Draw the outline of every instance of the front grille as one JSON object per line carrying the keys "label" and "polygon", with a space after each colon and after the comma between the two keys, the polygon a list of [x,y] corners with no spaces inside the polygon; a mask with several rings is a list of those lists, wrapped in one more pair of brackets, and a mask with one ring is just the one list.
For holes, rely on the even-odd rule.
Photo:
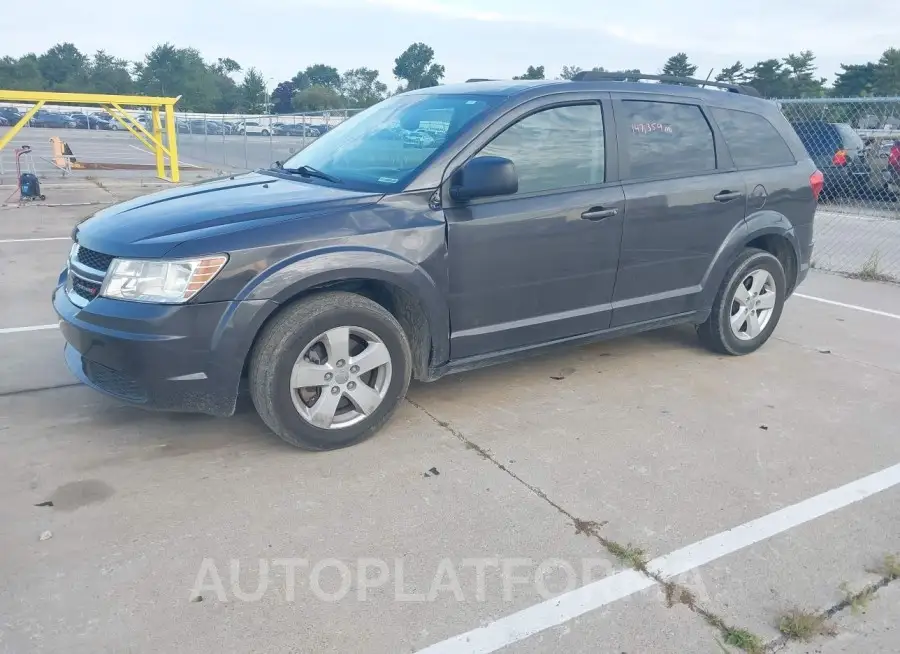
{"label": "front grille", "polygon": [[147,396],[144,390],[136,380],[124,374],[102,365],[82,358],[82,369],[88,380],[102,390],[110,394],[132,402],[143,403],[147,401]]}
{"label": "front grille", "polygon": [[104,272],[109,268],[110,264],[114,257],[110,255],[104,254],[79,246],[76,258],[78,262],[92,269]]}
{"label": "front grille", "polygon": [[72,280],[72,290],[80,297],[89,301],[95,299],[98,295],[101,286],[99,283],[86,280],[70,273]]}

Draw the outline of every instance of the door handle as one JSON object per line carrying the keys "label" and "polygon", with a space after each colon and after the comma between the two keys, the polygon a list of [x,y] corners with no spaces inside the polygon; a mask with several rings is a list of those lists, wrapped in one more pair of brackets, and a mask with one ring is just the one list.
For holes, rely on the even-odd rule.
{"label": "door handle", "polygon": [[605,209],[601,207],[594,207],[582,213],[581,218],[583,219],[595,221],[600,220],[617,215],[618,210],[614,208],[610,209]]}
{"label": "door handle", "polygon": [[724,190],[715,195],[714,194],[714,199],[719,202],[728,202],[735,199],[741,197],[742,193],[733,191]]}

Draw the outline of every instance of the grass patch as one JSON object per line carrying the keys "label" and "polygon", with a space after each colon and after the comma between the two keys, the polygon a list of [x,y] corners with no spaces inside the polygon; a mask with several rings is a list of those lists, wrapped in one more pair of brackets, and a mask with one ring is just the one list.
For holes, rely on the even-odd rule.
{"label": "grass patch", "polygon": [[875,595],[877,591],[872,587],[868,587],[859,592],[855,592],[851,591],[847,582],[843,582],[839,588],[844,594],[844,600],[847,606],[849,606],[853,615],[857,615],[865,610],[868,606],[869,602]]}
{"label": "grass patch", "polygon": [[879,575],[890,582],[900,578],[900,558],[893,554],[886,554],[880,564],[867,570],[868,572]]}
{"label": "grass patch", "polygon": [[747,630],[730,628],[725,631],[724,636],[724,640],[725,644],[741,649],[752,654],[759,654],[763,652],[764,646],[762,639],[758,636]]}
{"label": "grass patch", "polygon": [[670,609],[677,604],[682,604],[692,608],[696,605],[696,597],[690,590],[673,582],[670,581],[662,583],[666,599],[667,605]]}
{"label": "grass patch", "polygon": [[893,282],[899,281],[891,275],[881,272],[880,263],[880,252],[875,250],[860,270],[856,273],[849,274],[849,277],[866,281]]}
{"label": "grass patch", "polygon": [[809,641],[818,636],[832,636],[836,633],[834,627],[828,623],[825,617],[814,613],[793,609],[781,617],[778,624],[779,631],[790,640]]}
{"label": "grass patch", "polygon": [[624,546],[612,541],[607,541],[604,544],[610,553],[622,562],[637,570],[645,570],[647,562],[645,550],[630,543]]}

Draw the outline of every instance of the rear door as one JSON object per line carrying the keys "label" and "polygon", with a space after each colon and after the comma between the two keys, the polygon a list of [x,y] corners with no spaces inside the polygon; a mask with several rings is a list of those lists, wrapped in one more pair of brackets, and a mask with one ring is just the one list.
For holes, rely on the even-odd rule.
{"label": "rear door", "polygon": [[742,228],[746,210],[747,192],[744,178],[734,167],[724,141],[699,101],[688,97],[644,94],[613,94],[613,104],[618,128],[621,176],[625,195],[625,218],[619,269],[613,300],[612,328],[686,314],[700,309],[700,297],[705,285],[719,281],[707,279],[715,254],[732,231]]}
{"label": "rear door", "polygon": [[605,329],[610,325],[612,295],[616,277],[625,196],[616,178],[615,133],[608,103],[580,93],[585,99],[538,100],[516,109],[460,153],[461,162],[475,156],[501,156],[514,162],[519,178],[518,194],[455,204],[447,195],[444,207],[448,230],[451,337],[451,358],[456,359],[529,346]]}

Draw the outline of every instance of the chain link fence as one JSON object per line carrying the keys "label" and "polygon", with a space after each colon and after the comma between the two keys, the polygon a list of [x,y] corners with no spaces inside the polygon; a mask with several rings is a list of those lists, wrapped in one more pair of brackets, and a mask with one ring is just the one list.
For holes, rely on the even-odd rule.
{"label": "chain link fence", "polygon": [[794,128],[810,155],[824,175],[825,183],[817,213],[813,263],[816,268],[871,279],[900,282],[900,98],[829,98],[785,100],[777,101],[782,111]]}
{"label": "chain link fence", "polygon": [[179,150],[182,158],[190,162],[197,162],[217,167],[224,171],[237,170],[249,170],[270,166],[276,161],[284,161],[351,116],[361,111],[356,109],[342,109],[299,114],[257,115],[223,114],[176,114]]}

